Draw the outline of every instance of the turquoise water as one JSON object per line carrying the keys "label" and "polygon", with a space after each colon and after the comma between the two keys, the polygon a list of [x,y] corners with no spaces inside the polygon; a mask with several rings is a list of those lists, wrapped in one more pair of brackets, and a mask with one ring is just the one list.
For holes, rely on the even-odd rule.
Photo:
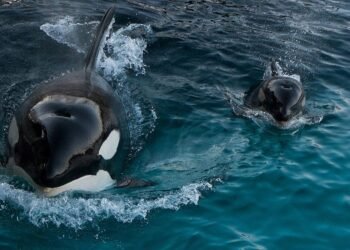
{"label": "turquoise water", "polygon": [[[38,196],[22,179],[0,174],[0,248],[81,249],[348,249],[350,241],[350,155],[347,147],[350,141],[349,125],[350,93],[348,81],[350,77],[350,4],[346,1],[264,1],[146,1],[117,1],[118,13],[99,65],[99,71],[123,98],[132,128],[134,157],[128,169],[128,175],[157,182],[155,186],[145,188],[109,190],[96,194],[69,193],[50,199]],[[113,1],[23,1],[9,6],[0,6],[0,53],[1,153],[5,154],[5,137],[10,119],[18,106],[36,85],[82,66],[85,54],[101,17]],[[286,75],[298,74],[303,82],[307,98],[305,114],[286,129],[277,128],[253,112],[238,115],[228,96],[240,104],[245,91],[261,81],[267,64],[271,58],[277,58]]]}

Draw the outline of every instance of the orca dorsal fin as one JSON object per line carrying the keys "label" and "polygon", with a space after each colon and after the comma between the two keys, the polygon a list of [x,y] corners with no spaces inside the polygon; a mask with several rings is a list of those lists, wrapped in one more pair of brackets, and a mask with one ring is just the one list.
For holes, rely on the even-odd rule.
{"label": "orca dorsal fin", "polygon": [[106,31],[107,32],[109,27],[112,22],[115,15],[116,9],[115,7],[110,7],[107,11],[101,21],[97,29],[96,35],[94,39],[94,41],[86,57],[85,62],[85,71],[86,77],[90,77],[92,71],[95,69],[97,57],[101,46],[101,42],[105,36]]}
{"label": "orca dorsal fin", "polygon": [[272,60],[270,64],[271,76],[273,77],[281,75],[281,68],[277,61],[276,60]]}

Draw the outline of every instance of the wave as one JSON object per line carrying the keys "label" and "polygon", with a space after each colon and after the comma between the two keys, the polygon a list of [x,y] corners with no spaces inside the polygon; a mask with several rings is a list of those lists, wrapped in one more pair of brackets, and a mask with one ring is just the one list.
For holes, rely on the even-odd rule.
{"label": "wave", "polygon": [[203,191],[212,190],[213,186],[208,182],[202,182],[186,185],[177,190],[170,191],[155,198],[149,197],[144,197],[133,198],[123,195],[118,195],[99,197],[79,197],[75,196],[71,193],[66,193],[57,197],[51,198],[41,197],[34,193],[14,186],[10,181],[10,177],[3,177],[0,186],[0,200],[6,204],[0,204],[0,211],[6,211],[12,213],[16,213],[17,220],[28,220],[37,227],[43,227],[51,225],[58,227],[66,227],[78,230],[83,228],[88,224],[97,225],[98,221],[109,219],[113,219],[119,222],[126,223],[130,223],[138,219],[145,219],[150,212],[155,209],[161,209],[178,210],[182,206],[193,204],[197,205]]}

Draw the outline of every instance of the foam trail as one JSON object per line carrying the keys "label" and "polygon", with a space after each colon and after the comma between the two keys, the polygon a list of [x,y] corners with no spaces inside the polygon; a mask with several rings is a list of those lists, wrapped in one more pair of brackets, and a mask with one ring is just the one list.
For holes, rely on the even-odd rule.
{"label": "foam trail", "polygon": [[52,225],[59,227],[63,226],[79,230],[89,223],[98,224],[95,221],[111,218],[124,223],[130,223],[137,219],[145,219],[150,211],[156,209],[164,209],[177,210],[182,206],[192,204],[197,205],[203,190],[212,190],[212,184],[205,182],[195,183],[184,186],[180,189],[171,191],[157,198],[134,198],[118,195],[111,197],[97,197],[93,198],[73,197],[69,194],[64,194],[58,197],[50,198],[40,197],[34,193],[17,188],[7,182],[2,182],[0,185],[0,201],[5,202],[6,205],[0,206],[0,211],[5,210],[14,211],[20,211],[20,220],[27,219],[33,224],[38,227]]}

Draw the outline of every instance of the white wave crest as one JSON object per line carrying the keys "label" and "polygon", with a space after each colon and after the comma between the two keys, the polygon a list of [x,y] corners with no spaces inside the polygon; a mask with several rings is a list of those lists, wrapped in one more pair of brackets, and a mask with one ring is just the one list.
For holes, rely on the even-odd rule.
{"label": "white wave crest", "polygon": [[137,219],[145,219],[150,211],[156,209],[164,209],[177,210],[182,206],[192,204],[197,205],[201,195],[201,191],[212,189],[212,185],[208,182],[195,183],[184,186],[181,189],[170,191],[157,198],[132,198],[120,195],[105,197],[86,198],[84,197],[74,197],[70,194],[64,194],[60,196],[52,198],[41,197],[34,193],[17,188],[7,182],[2,182],[0,185],[0,201],[5,202],[5,205],[0,206],[0,210],[10,209],[11,211],[15,211],[19,210],[20,218],[28,219],[31,223],[39,227],[50,225],[69,227],[77,230],[82,228],[90,222],[93,226],[97,221],[105,219],[113,218],[117,221],[125,223],[130,223]]}

